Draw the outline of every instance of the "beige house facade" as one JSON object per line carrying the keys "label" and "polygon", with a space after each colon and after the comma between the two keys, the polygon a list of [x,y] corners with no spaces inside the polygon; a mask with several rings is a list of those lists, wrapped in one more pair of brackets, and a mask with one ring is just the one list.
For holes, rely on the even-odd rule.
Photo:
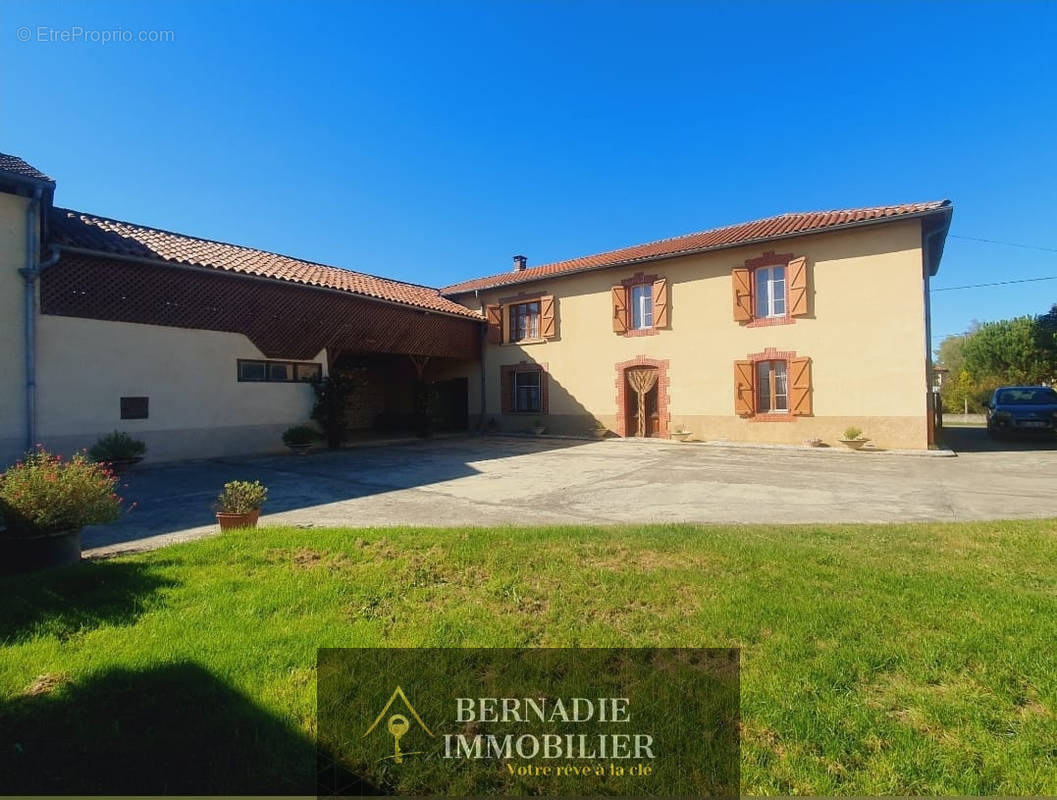
{"label": "beige house facade", "polygon": [[511,272],[441,290],[485,315],[491,328],[482,361],[486,380],[483,416],[501,430],[524,429],[538,423],[555,433],[583,433],[599,422],[619,436],[669,437],[674,431],[689,431],[695,440],[801,444],[816,438],[833,445],[848,427],[858,427],[878,448],[923,449],[932,443],[932,400],[929,387],[928,283],[937,266],[952,207],[947,202],[852,212],[820,224],[805,219],[806,230],[761,237],[750,230],[751,243],[742,244],[735,229],[700,243],[687,237],[534,269],[517,260]]}
{"label": "beige house facade", "polygon": [[55,206],[55,181],[15,156],[0,155],[0,367],[0,462],[9,463],[38,442],[59,453],[87,447],[103,434],[119,429],[146,441],[149,460],[159,461],[279,451],[285,428],[308,421],[315,401],[314,384],[339,375],[356,383],[346,416],[350,427],[365,434],[430,429],[586,435],[601,425],[612,435],[664,438],[685,430],[696,440],[800,444],[816,438],[831,444],[850,426],[859,427],[878,447],[922,449],[933,443],[930,395],[928,282],[937,269],[952,210],[949,202],[782,216],[538,267],[517,256],[512,270],[440,289],[410,284],[231,244],[215,242]]}

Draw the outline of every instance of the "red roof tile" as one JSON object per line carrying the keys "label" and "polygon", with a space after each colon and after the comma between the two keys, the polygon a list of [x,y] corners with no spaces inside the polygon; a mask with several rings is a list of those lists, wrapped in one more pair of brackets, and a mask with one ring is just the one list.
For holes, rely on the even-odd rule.
{"label": "red roof tile", "polygon": [[0,172],[7,173],[36,181],[54,183],[53,179],[43,173],[19,157],[8,154],[0,153]]}
{"label": "red roof tile", "polygon": [[164,261],[182,265],[227,271],[343,291],[353,294],[466,317],[480,317],[477,313],[441,296],[437,289],[374,276],[255,249],[193,237],[60,208],[53,208],[50,220],[53,243],[100,253]]}
{"label": "red roof tile", "polygon": [[528,268],[517,272],[510,270],[495,275],[450,285],[440,290],[443,295],[453,296],[478,290],[528,282],[552,276],[653,260],[703,251],[727,248],[865,223],[950,212],[952,206],[949,200],[855,209],[784,214],[756,221],[733,225],[629,247],[594,255]]}

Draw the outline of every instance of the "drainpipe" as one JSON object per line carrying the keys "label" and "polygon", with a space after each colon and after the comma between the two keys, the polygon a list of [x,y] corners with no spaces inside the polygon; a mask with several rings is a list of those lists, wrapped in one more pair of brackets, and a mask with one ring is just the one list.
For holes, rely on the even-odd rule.
{"label": "drainpipe", "polygon": [[[486,383],[485,366],[487,333],[488,329],[487,324],[484,326],[480,326],[479,341],[480,365],[479,369],[480,375],[479,385],[480,403],[480,415],[478,427],[479,433],[484,431],[486,424]],[[481,304],[479,290],[474,290],[474,295],[480,307]]]}
{"label": "drainpipe", "polygon": [[53,246],[49,258],[43,262],[38,262],[39,216],[41,205],[42,187],[34,187],[27,211],[27,244],[26,267],[18,271],[24,277],[25,369],[25,411],[26,451],[33,449],[36,443],[36,285],[38,277],[43,270],[57,262],[59,255],[58,248]]}

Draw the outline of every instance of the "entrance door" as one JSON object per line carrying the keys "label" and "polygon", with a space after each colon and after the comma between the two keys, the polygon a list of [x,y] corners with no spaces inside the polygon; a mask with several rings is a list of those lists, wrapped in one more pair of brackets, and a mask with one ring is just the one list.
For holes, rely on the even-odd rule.
{"label": "entrance door", "polygon": [[658,392],[657,380],[659,371],[654,367],[636,367],[625,370],[625,380],[627,384],[625,395],[626,404],[625,413],[627,436],[648,437],[657,436],[659,431]]}

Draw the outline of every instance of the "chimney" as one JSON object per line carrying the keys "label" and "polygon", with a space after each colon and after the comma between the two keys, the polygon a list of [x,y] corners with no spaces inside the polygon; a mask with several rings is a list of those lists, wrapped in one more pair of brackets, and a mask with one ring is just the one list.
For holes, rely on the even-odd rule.
{"label": "chimney", "polygon": [[527,260],[526,256],[522,255],[514,255],[513,258],[513,270],[516,272],[521,271],[525,269],[527,265]]}

